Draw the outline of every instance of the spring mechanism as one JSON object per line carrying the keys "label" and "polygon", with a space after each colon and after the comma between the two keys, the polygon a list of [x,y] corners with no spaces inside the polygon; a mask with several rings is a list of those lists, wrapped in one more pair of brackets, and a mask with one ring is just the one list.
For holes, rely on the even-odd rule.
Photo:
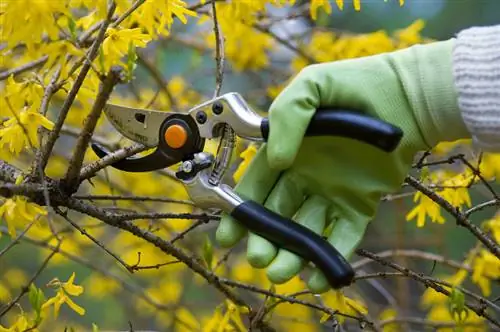
{"label": "spring mechanism", "polygon": [[216,158],[208,181],[211,185],[217,186],[220,182],[224,174],[228,167],[231,160],[233,150],[235,146],[236,139],[234,130],[228,125],[224,125],[223,131],[220,142],[218,147],[217,152]]}

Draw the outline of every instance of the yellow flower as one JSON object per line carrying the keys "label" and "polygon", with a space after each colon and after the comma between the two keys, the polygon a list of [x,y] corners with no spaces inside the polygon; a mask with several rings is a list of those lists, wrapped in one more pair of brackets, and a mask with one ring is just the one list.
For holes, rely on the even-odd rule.
{"label": "yellow flower", "polygon": [[55,286],[58,290],[55,296],[47,300],[42,306],[42,310],[48,308],[53,305],[54,307],[54,317],[58,317],[59,311],[62,304],[66,303],[69,307],[80,315],[85,315],[85,309],[81,307],[74,303],[70,296],[78,296],[82,294],[84,290],[82,286],[76,285],[74,283],[75,275],[74,271],[71,276],[67,282],[62,283],[57,279],[52,280],[48,285]]}
{"label": "yellow flower", "polygon": [[9,234],[12,238],[16,236],[16,226],[21,227],[37,218],[41,215],[47,215],[47,211],[38,205],[34,203],[28,202],[26,197],[18,196],[13,197],[5,200],[0,207],[0,217],[4,219],[7,224]]}
{"label": "yellow flower", "polygon": [[491,280],[495,280],[500,278],[500,260],[486,249],[482,249],[480,253],[474,260],[472,266],[473,270],[472,277],[472,281],[477,284],[480,288],[484,296],[487,297],[491,295]]}
{"label": "yellow flower", "polygon": [[68,55],[72,55],[76,58],[79,58],[85,54],[83,50],[79,49],[69,42],[65,40],[61,40],[46,44],[42,44],[39,51],[43,54],[47,54],[48,58],[43,67],[44,69],[48,69],[52,68],[56,64],[61,64],[61,71],[59,77],[61,79],[67,78],[68,74],[71,64],[66,61]]}
{"label": "yellow flower", "polygon": [[[267,52],[274,47],[273,39],[268,34],[256,30],[250,25],[255,19],[255,14],[262,9],[261,0],[253,2],[247,1],[225,3],[221,2],[217,2],[218,21],[225,38],[224,46],[226,58],[230,60],[235,71],[249,70],[256,70],[264,68],[269,64]],[[215,36],[212,31],[206,38],[208,46],[214,48],[216,44]],[[242,52],[241,49],[251,49],[253,52]]]}
{"label": "yellow flower", "polygon": [[177,0],[165,0],[161,1],[151,0],[146,0],[132,15],[131,21],[136,22],[147,31],[147,33],[153,37],[161,35],[167,36],[173,22],[173,18],[177,17],[183,24],[187,23],[186,15],[196,17],[197,13],[188,9],[185,1]]}
{"label": "yellow flower", "polygon": [[10,76],[0,98],[1,106],[0,116],[9,118],[0,124],[0,149],[4,149],[8,144],[8,151],[16,156],[25,147],[39,147],[38,136],[38,129],[40,125],[50,130],[53,128],[53,123],[37,112],[43,93],[42,89],[39,85],[32,82],[25,82],[19,83],[14,80],[13,76]]}
{"label": "yellow flower", "polygon": [[[426,318],[431,321],[446,323],[456,323],[451,314],[447,303],[446,302],[432,308],[429,312]],[[483,318],[478,316],[476,313],[466,308],[467,314],[467,318],[462,323],[481,323],[483,320]],[[467,332],[476,332],[485,331],[483,326],[464,326],[460,331]],[[438,331],[441,332],[454,332],[459,330],[451,327],[449,328],[439,328]]]}
{"label": "yellow flower", "polygon": [[0,284],[0,301],[3,301],[1,302],[6,303],[11,299],[12,295],[8,287],[1,283]]}
{"label": "yellow flower", "polygon": [[[331,14],[332,12],[332,8],[329,0],[311,0],[310,9],[310,15],[313,20],[317,20],[317,9],[322,8],[327,14]],[[337,4],[342,10],[343,5],[343,1],[341,0],[342,1],[337,0]]]}
{"label": "yellow flower", "polygon": [[424,40],[420,34],[425,26],[425,22],[421,19],[419,19],[406,28],[397,32],[396,31],[396,35],[399,39],[402,44],[406,46],[420,43]]}
{"label": "yellow flower", "polygon": [[[397,317],[397,313],[395,309],[392,308],[388,308],[386,309],[380,313],[379,317],[380,321],[391,320]],[[388,323],[390,324],[385,324],[382,329],[383,332],[398,332],[399,328],[397,323]]]}
{"label": "yellow flower", "polygon": [[471,208],[471,200],[467,186],[469,185],[474,178],[474,174],[468,169],[461,174],[455,175],[453,173],[444,171],[436,173],[436,177],[444,179],[440,184],[445,187],[445,188],[437,193],[449,202],[449,203],[458,208],[464,205]]}
{"label": "yellow flower", "polygon": [[471,141],[470,139],[461,139],[456,141],[448,142],[441,142],[437,145],[434,147],[432,151],[433,155],[445,155],[452,151],[454,149],[461,146],[466,145],[470,145]]}
{"label": "yellow flower", "polygon": [[32,147],[36,148],[39,147],[38,134],[38,128],[41,126],[47,129],[51,130],[54,126],[53,122],[49,120],[42,115],[28,108],[26,108],[17,115],[17,117],[13,117],[2,124],[3,128],[0,131],[0,148],[4,148],[7,144],[11,153],[18,154],[25,147]]}
{"label": "yellow flower", "polygon": [[165,305],[177,303],[182,295],[183,287],[182,283],[178,279],[173,278],[166,280],[162,280],[157,287],[148,290],[148,293],[156,302],[165,304]]}
{"label": "yellow flower", "polygon": [[19,43],[26,44],[29,53],[33,50],[34,45],[41,42],[44,35],[48,36],[52,40],[58,39],[59,35],[59,30],[55,22],[55,15],[68,12],[66,1],[40,0],[35,1],[29,0],[5,0],[0,3],[0,10],[2,13],[2,19],[0,25],[0,30],[1,42],[7,41],[9,49]]}
{"label": "yellow flower", "polygon": [[107,32],[107,36],[103,43],[104,61],[104,70],[108,71],[112,65],[119,63],[120,59],[128,53],[130,44],[136,47],[145,47],[151,39],[149,35],[141,33],[141,29],[139,28],[118,30],[114,28],[109,28]]}
{"label": "yellow flower", "polygon": [[497,182],[500,182],[500,153],[493,154],[491,153],[486,153],[483,155],[483,159],[480,166],[480,171],[483,177],[488,180],[492,179],[496,177]]}
{"label": "yellow flower", "polygon": [[250,144],[240,155],[241,158],[243,159],[236,170],[233,175],[233,178],[235,182],[239,182],[249,165],[251,161],[254,157],[257,152],[257,148],[254,144]]}
{"label": "yellow flower", "polygon": [[[358,301],[345,296],[341,291],[334,291],[332,290],[322,295],[326,305],[341,313],[355,316],[366,315],[368,311],[364,304]],[[321,323],[325,321],[331,316],[328,314],[324,314],[321,319]],[[337,320],[341,323],[345,320],[345,316],[336,316]]]}
{"label": "yellow flower", "polygon": [[414,202],[420,201],[406,216],[406,220],[409,221],[417,217],[417,227],[423,227],[425,224],[426,217],[429,216],[432,222],[437,222],[441,224],[445,221],[441,214],[440,206],[425,195],[418,191],[414,197]]}
{"label": "yellow flower", "polygon": [[[10,328],[6,328],[1,325],[0,326],[0,332],[21,332],[26,331],[30,327],[27,319],[23,312],[22,314],[17,315],[17,319],[16,321]],[[36,329],[30,329],[30,331],[32,331],[36,332],[39,330],[35,328]]]}
{"label": "yellow flower", "polygon": [[[434,290],[433,288],[427,288],[423,294],[421,299],[421,303],[424,308],[427,308],[444,303],[448,300],[447,296]],[[468,274],[467,270],[461,269],[453,275],[443,278],[442,279],[447,282],[453,286],[458,286],[463,283]],[[442,287],[450,291],[449,287],[444,286]]]}
{"label": "yellow flower", "polygon": [[248,310],[244,307],[239,307],[229,300],[226,300],[225,303],[226,308],[226,312],[222,316],[222,310],[221,306],[216,307],[213,315],[208,321],[203,324],[203,332],[221,332],[226,331],[243,332],[247,330],[240,316],[240,313],[248,313]]}
{"label": "yellow flower", "polygon": [[492,234],[495,241],[500,243],[500,214],[497,214],[494,218],[486,222],[484,228],[486,229],[484,230],[489,230]]}
{"label": "yellow flower", "polygon": [[175,312],[175,317],[183,324],[177,324],[176,323],[174,332],[187,332],[198,331],[200,328],[200,324],[196,318],[188,309],[184,307],[179,307]]}

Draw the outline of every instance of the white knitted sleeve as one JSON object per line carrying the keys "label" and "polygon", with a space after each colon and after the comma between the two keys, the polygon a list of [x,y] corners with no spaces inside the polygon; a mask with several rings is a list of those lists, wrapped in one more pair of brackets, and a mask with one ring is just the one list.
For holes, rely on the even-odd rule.
{"label": "white knitted sleeve", "polygon": [[458,93],[458,102],[462,113],[463,119],[477,146],[488,151],[500,151],[500,25],[489,27],[475,27],[464,30],[457,35],[456,44],[453,55],[454,78]]}

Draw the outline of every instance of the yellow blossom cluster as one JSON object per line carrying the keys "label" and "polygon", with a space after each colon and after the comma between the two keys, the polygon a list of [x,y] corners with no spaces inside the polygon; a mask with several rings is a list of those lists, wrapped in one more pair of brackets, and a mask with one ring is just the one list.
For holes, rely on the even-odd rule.
{"label": "yellow blossom cluster", "polygon": [[46,310],[52,306],[53,308],[55,318],[58,316],[60,308],[62,304],[66,303],[69,307],[80,315],[85,315],[85,309],[76,304],[71,298],[70,296],[78,296],[82,294],[84,290],[82,286],[76,285],[74,284],[75,276],[74,271],[67,282],[61,282],[56,278],[52,280],[48,285],[57,289],[56,296],[49,299],[42,305],[42,310]]}
{"label": "yellow blossom cluster", "polygon": [[5,88],[0,96],[0,116],[8,119],[0,124],[0,157],[5,153],[17,155],[25,148],[39,148],[39,142],[37,133],[40,126],[50,130],[54,124],[37,111],[41,101],[41,96],[42,92],[40,86],[33,82],[28,81],[24,82],[16,82],[12,75],[7,80]]}
{"label": "yellow blossom cluster", "polygon": [[[17,195],[6,199],[0,199],[0,218],[6,222],[9,235],[13,238],[16,236],[16,228],[20,228],[26,226],[28,223],[37,221],[38,217],[47,215],[47,211],[45,209],[34,203],[28,202],[26,197]],[[22,182],[22,178],[20,175],[16,180],[16,184],[20,184]]]}

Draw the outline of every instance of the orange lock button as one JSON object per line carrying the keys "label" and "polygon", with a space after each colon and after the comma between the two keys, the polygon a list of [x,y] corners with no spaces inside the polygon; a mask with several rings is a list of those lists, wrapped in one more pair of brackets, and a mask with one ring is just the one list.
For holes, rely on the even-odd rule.
{"label": "orange lock button", "polygon": [[179,125],[170,125],[165,132],[164,136],[165,142],[166,142],[168,146],[175,149],[183,147],[187,140],[187,136],[188,134],[186,130],[183,126]]}

